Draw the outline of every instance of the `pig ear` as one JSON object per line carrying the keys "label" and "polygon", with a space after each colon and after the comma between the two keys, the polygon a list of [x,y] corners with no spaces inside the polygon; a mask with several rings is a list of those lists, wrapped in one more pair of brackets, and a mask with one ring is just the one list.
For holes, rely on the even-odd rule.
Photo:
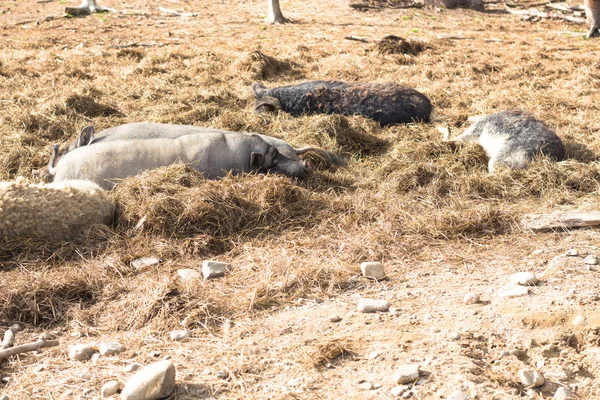
{"label": "pig ear", "polygon": [[77,143],[77,147],[80,147],[90,145],[94,138],[94,130],[93,126],[88,126],[84,128],[83,129],[80,134]]}
{"label": "pig ear", "polygon": [[265,94],[268,89],[260,82],[254,82],[251,86],[251,90],[255,98],[261,98]]}
{"label": "pig ear", "polygon": [[250,162],[251,166],[255,167],[259,167],[263,165],[264,161],[265,158],[263,154],[256,152],[252,152],[251,155]]}
{"label": "pig ear", "polygon": [[255,99],[255,113],[274,112],[281,109],[281,103],[277,98],[269,96],[264,96],[266,97]]}

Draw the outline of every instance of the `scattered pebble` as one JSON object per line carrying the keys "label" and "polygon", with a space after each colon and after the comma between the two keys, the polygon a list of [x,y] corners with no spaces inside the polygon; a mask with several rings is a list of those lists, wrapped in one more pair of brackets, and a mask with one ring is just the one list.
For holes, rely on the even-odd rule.
{"label": "scattered pebble", "polygon": [[111,396],[118,392],[118,391],[120,387],[120,383],[116,380],[112,380],[104,384],[101,388],[100,393],[102,398],[106,398]]}
{"label": "scattered pebble", "polygon": [[91,356],[90,361],[95,364],[96,363],[97,363],[101,355],[99,354],[101,353],[96,352]]}
{"label": "scattered pebble", "polygon": [[585,317],[583,315],[579,314],[575,316],[572,321],[572,325],[580,325],[585,321]]}
{"label": "scattered pebble", "polygon": [[364,390],[372,390],[373,388],[373,387],[372,383],[366,381],[359,384],[359,389]]}
{"label": "scattered pebble", "polygon": [[180,341],[190,336],[190,331],[188,330],[175,330],[170,333],[170,339],[174,341]]}
{"label": "scattered pebble", "polygon": [[381,353],[378,351],[374,351],[372,352],[368,355],[368,359],[371,360],[375,359],[379,357]]}
{"label": "scattered pebble", "polygon": [[131,267],[138,271],[142,271],[148,268],[156,265],[160,263],[159,259],[155,257],[142,257],[131,261]]}
{"label": "scattered pebble", "polygon": [[536,285],[539,281],[533,272],[517,272],[519,273],[512,274],[509,279],[511,283],[526,286],[532,286]]}
{"label": "scattered pebble", "polygon": [[578,256],[579,254],[577,250],[575,249],[571,249],[569,250],[564,254],[567,256],[572,256],[570,257]]}
{"label": "scattered pebble", "polygon": [[448,400],[468,400],[470,399],[469,395],[464,392],[457,390],[456,390],[452,392],[447,399]]}
{"label": "scattered pebble", "polygon": [[132,363],[123,368],[123,372],[133,372],[139,369],[140,368],[139,364],[135,363]]}
{"label": "scattered pebble", "polygon": [[229,375],[227,371],[221,370],[216,373],[218,374],[216,374],[219,379],[227,379]]}
{"label": "scattered pebble", "polygon": [[288,381],[287,386],[289,387],[293,387],[298,386],[302,383],[302,379],[300,378],[295,378]]}
{"label": "scattered pebble", "polygon": [[375,280],[383,279],[386,275],[382,263],[378,262],[364,262],[360,264],[360,268],[363,276],[370,278],[377,279]]}
{"label": "scattered pebble", "polygon": [[200,278],[200,273],[195,269],[178,269],[177,273],[180,279],[184,281],[189,281]]}
{"label": "scattered pebble", "polygon": [[396,386],[390,390],[390,392],[393,396],[397,397],[400,396],[409,389],[409,386],[407,385],[398,385],[400,386]]}
{"label": "scattered pebble", "polygon": [[7,385],[12,382],[12,378],[7,376],[6,377],[2,377],[0,380],[3,384]]}
{"label": "scattered pebble", "polygon": [[596,256],[592,255],[589,255],[583,259],[584,263],[588,265],[598,265],[598,260]]}
{"label": "scattered pebble", "polygon": [[101,355],[109,356],[113,356],[118,354],[124,351],[124,348],[119,342],[115,341],[112,341],[108,342],[101,342],[99,346],[99,350]]}
{"label": "scattered pebble", "polygon": [[224,276],[226,272],[230,269],[230,265],[226,263],[218,262],[210,260],[205,260],[202,265],[202,272],[205,279],[210,279]]}
{"label": "scattered pebble", "polygon": [[78,331],[75,331],[70,334],[71,337],[79,338],[83,336],[83,334],[82,333]]}
{"label": "scattered pebble", "polygon": [[159,361],[143,368],[130,378],[123,389],[121,396],[121,400],[151,400],[160,399],[169,396],[175,388],[175,380],[176,372],[175,367],[171,361]]}
{"label": "scattered pebble", "polygon": [[469,293],[465,295],[463,299],[463,303],[467,305],[476,304],[480,302],[480,296],[477,294],[473,293]]}
{"label": "scattered pebble", "polygon": [[449,339],[453,341],[457,341],[461,339],[461,335],[457,332],[451,332],[449,335]]}
{"label": "scattered pebble", "polygon": [[92,377],[92,373],[89,371],[84,371],[78,375],[80,376],[79,377],[84,380],[90,380]]}
{"label": "scattered pebble", "polygon": [[504,287],[497,292],[498,296],[504,298],[511,298],[524,296],[528,294],[529,293],[529,289],[527,287],[519,285],[515,285],[515,286]]}
{"label": "scattered pebble", "polygon": [[149,354],[150,357],[152,357],[156,358],[161,356],[161,352],[159,351],[151,351]]}
{"label": "scattered pebble", "polygon": [[560,386],[556,391],[553,397],[553,399],[567,400],[574,400],[575,398],[572,393],[568,388]]}
{"label": "scattered pebble", "polygon": [[361,299],[358,304],[358,311],[364,313],[371,313],[379,311],[386,311],[389,309],[390,305],[389,301],[383,300],[365,299]]}
{"label": "scattered pebble", "polygon": [[522,384],[527,388],[535,388],[540,386],[544,384],[545,380],[543,376],[537,371],[532,369],[522,369],[518,372],[518,376]]}
{"label": "scattered pebble", "polygon": [[69,359],[76,361],[85,361],[89,360],[92,355],[97,351],[93,346],[84,344],[75,344],[70,347],[69,352]]}
{"label": "scattered pebble", "polygon": [[419,377],[419,372],[420,364],[406,364],[398,367],[393,377],[394,382],[399,384],[403,384],[410,383],[416,381]]}
{"label": "scattered pebble", "polygon": [[6,395],[0,395],[0,400],[9,400],[9,397]]}
{"label": "scattered pebble", "polygon": [[544,375],[545,379],[555,381],[567,381],[568,379],[568,375],[563,371],[549,371],[551,372],[546,372]]}
{"label": "scattered pebble", "polygon": [[335,322],[339,322],[343,319],[338,315],[332,315],[330,318],[330,322],[332,322],[337,323]]}

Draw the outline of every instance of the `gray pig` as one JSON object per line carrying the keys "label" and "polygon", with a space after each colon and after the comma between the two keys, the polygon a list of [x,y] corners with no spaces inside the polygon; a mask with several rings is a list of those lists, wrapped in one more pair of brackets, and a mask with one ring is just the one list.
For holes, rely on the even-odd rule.
{"label": "gray pig", "polygon": [[311,162],[291,159],[282,154],[273,146],[269,144],[258,134],[242,133],[204,132],[200,134],[192,134],[171,138],[117,140],[94,143],[77,148],[65,154],[55,163],[59,145],[54,145],[53,156],[49,169],[54,178],[55,183],[70,179],[80,179],[92,181],[109,190],[113,189],[117,181],[144,171],[178,163],[184,163],[201,172],[209,179],[221,178],[230,171],[235,174],[254,171],[263,172],[269,171],[293,177],[304,178],[312,169]]}
{"label": "gray pig", "polygon": [[492,173],[497,165],[503,165],[514,169],[526,168],[535,156],[544,155],[559,161],[565,159],[565,149],[561,140],[552,129],[529,113],[522,111],[504,111],[483,117],[471,126],[463,133],[451,140],[456,141],[474,141],[479,143],[485,150],[489,158],[488,171]]}

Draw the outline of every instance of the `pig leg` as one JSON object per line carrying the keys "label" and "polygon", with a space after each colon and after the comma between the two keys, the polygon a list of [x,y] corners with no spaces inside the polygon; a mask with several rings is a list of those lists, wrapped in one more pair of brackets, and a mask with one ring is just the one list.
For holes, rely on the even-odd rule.
{"label": "pig leg", "polygon": [[100,7],[96,4],[96,0],[82,0],[81,4],[77,7],[67,7],[65,10],[66,13],[75,16],[83,16],[90,15],[95,12],[98,13],[107,12],[110,10],[105,8]]}

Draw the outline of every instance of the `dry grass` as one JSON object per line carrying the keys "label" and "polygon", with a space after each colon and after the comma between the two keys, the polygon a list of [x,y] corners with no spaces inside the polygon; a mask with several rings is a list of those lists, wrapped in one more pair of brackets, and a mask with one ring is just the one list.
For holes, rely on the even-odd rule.
{"label": "dry grass", "polygon": [[[356,12],[342,2],[310,2],[303,6],[287,3],[285,13],[297,22],[266,28],[259,14],[265,12],[262,2],[217,3],[209,14],[204,3],[196,1],[178,5],[207,11],[207,20],[166,18],[154,10],[137,26],[139,16],[113,14],[18,25],[22,21],[39,17],[31,11],[42,6],[31,0],[11,3],[11,14],[0,14],[9,39],[0,43],[0,179],[12,179],[46,165],[52,144],[72,142],[83,126],[93,124],[97,131],[125,122],[146,121],[188,124],[265,133],[285,139],[295,146],[318,146],[345,155],[349,161],[349,170],[319,171],[308,180],[295,182],[283,177],[248,175],[209,181],[182,165],[151,172],[123,181],[113,195],[120,208],[118,222],[112,231],[92,232],[77,243],[1,242],[0,247],[0,321],[3,326],[19,320],[32,329],[78,324],[104,332],[127,332],[142,342],[142,329],[164,332],[185,324],[207,339],[224,333],[225,320],[243,325],[247,319],[269,316],[302,299],[327,300],[349,291],[360,262],[378,260],[397,267],[397,277],[433,260],[435,252],[458,254],[474,245],[488,248],[499,242],[511,242],[510,251],[526,253],[533,245],[521,232],[517,221],[524,212],[580,207],[599,195],[600,109],[597,99],[600,76],[596,56],[600,43],[559,32],[583,28],[552,20],[533,25],[505,15],[477,13],[469,10],[444,11],[404,9]],[[570,160],[558,164],[539,159],[528,170],[487,173],[487,160],[480,146],[444,144],[433,123],[383,127],[365,118],[328,115],[295,118],[286,114],[254,115],[249,83],[261,79],[270,87],[318,79],[401,83],[427,93],[444,123],[456,134],[467,127],[467,117],[508,109],[527,109],[548,123],[565,140]],[[184,284],[176,276],[177,268],[196,268],[208,257],[230,262],[235,267],[225,279]],[[354,343],[324,340],[309,357],[312,366],[320,366],[357,349]],[[228,395],[242,397],[258,367],[244,359],[252,368],[235,376]],[[146,271],[133,271],[130,260],[149,255],[161,258],[160,266]],[[116,49],[126,38],[131,42],[167,44],[163,46]],[[491,372],[486,380],[517,387],[508,377]],[[55,2],[43,7],[58,16],[64,6]],[[368,44],[343,39],[351,34],[370,38]],[[149,10],[149,4],[135,0],[130,7]],[[108,7],[127,7],[118,2],[106,0]]]}

